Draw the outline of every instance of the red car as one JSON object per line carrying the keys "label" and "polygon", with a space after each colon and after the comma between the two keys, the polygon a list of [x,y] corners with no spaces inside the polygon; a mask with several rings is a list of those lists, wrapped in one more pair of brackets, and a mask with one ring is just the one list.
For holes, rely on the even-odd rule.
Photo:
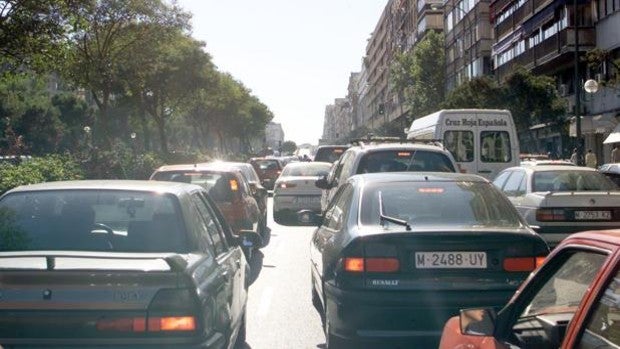
{"label": "red car", "polygon": [[604,230],[577,233],[562,241],[552,252],[541,267],[531,274],[504,308],[496,314],[493,310],[486,308],[461,310],[460,316],[452,317],[444,326],[439,349],[466,349],[565,348],[592,349],[597,348],[620,348],[620,230]]}
{"label": "red car", "polygon": [[249,162],[254,168],[260,178],[262,186],[270,190],[274,190],[274,184],[276,180],[280,175],[284,166],[278,159],[272,158],[252,158]]}

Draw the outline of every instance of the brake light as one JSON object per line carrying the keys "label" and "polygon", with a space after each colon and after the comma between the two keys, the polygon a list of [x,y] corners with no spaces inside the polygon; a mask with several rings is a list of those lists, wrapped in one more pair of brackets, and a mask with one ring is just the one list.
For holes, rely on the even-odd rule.
{"label": "brake light", "polygon": [[534,270],[541,265],[544,260],[544,257],[512,257],[504,259],[503,266],[504,270],[510,272],[528,272]]}
{"label": "brake light", "polygon": [[196,321],[195,317],[191,316],[180,316],[176,317],[159,317],[149,318],[148,325],[148,329],[150,332],[163,331],[194,331],[196,328]]}
{"label": "brake light", "polygon": [[546,257],[542,256],[541,257],[537,257],[535,258],[536,260],[536,269],[540,267],[541,265],[542,267],[542,265],[546,259]]}
{"label": "brake light", "polygon": [[565,211],[562,209],[538,209],[536,212],[536,217],[537,221],[564,221],[566,220],[565,215]]}
{"label": "brake light", "polygon": [[443,193],[444,192],[444,188],[419,188],[418,191],[420,193],[439,194]]}
{"label": "brake light", "polygon": [[400,268],[400,261],[396,258],[369,258],[353,257],[349,257],[344,259],[343,267],[345,271],[350,272],[356,273],[365,272],[397,272]]}
{"label": "brake light", "polygon": [[284,189],[289,188],[293,188],[297,186],[298,185],[294,183],[290,183],[282,182],[284,183],[280,183],[279,188]]}
{"label": "brake light", "polygon": [[98,331],[131,332],[151,332],[174,331],[196,331],[196,318],[193,316],[172,316],[170,317],[149,317],[148,320],[144,317],[108,319],[97,320],[96,327]]}

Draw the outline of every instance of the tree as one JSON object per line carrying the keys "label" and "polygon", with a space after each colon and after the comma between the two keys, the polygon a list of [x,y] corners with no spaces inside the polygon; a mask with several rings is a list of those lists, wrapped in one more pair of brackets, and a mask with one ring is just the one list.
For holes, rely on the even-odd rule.
{"label": "tree", "polygon": [[449,109],[468,108],[491,109],[501,108],[504,102],[502,99],[502,89],[494,80],[489,77],[484,76],[471,79],[463,83],[451,91],[446,98],[445,102],[442,104],[442,108]]}
{"label": "tree", "polygon": [[444,84],[445,78],[444,39],[443,34],[433,31],[429,31],[422,41],[417,44],[416,48],[397,56],[394,64],[391,69],[391,81],[398,94],[404,97],[406,102],[410,105],[411,115],[415,117],[420,117],[436,110],[438,105],[443,102],[445,95],[445,88]]}
{"label": "tree", "polygon": [[281,151],[284,153],[292,154],[297,150],[297,146],[295,142],[293,141],[286,141],[282,143],[281,147]]}

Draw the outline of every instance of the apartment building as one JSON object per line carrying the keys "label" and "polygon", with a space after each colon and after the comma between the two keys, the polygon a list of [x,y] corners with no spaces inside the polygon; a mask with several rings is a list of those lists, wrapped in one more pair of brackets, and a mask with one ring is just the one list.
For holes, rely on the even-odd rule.
{"label": "apartment building", "polygon": [[443,5],[446,58],[446,89],[450,91],[464,82],[475,77],[492,74],[491,52],[493,41],[493,34],[490,21],[490,0],[447,0]]}
{"label": "apartment building", "polygon": [[266,125],[265,132],[265,143],[266,147],[270,147],[274,150],[278,150],[284,140],[284,133],[281,123],[270,122]]}

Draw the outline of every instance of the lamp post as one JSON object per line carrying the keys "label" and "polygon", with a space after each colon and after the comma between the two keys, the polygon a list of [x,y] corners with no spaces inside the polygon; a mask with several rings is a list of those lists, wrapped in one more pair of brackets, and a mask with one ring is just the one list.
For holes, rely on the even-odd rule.
{"label": "lamp post", "polygon": [[578,12],[577,8],[578,4],[578,0],[573,0],[573,7],[574,15],[573,13],[574,35],[574,79],[575,101],[575,115],[576,141],[577,157],[578,165],[583,165],[583,151],[582,136],[581,121],[580,110],[581,106],[580,99],[580,91],[581,87],[579,81],[579,47],[578,24]]}

